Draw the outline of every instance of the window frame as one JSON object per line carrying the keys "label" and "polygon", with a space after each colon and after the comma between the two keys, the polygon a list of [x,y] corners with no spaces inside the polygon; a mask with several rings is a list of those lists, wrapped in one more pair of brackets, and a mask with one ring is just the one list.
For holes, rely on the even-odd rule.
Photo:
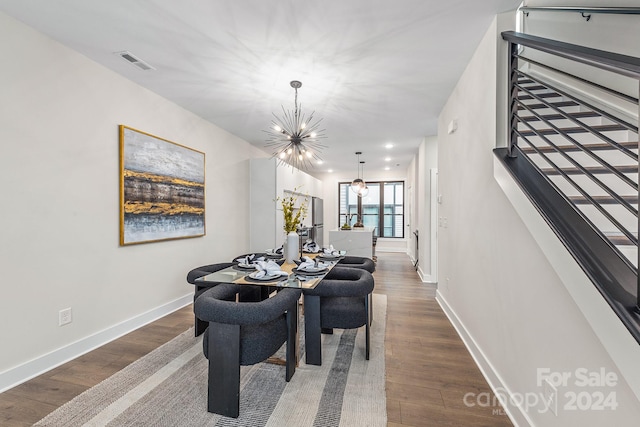
{"label": "window frame", "polygon": [[[405,203],[406,197],[406,184],[404,180],[393,180],[383,181],[367,181],[367,185],[379,184],[380,194],[378,205],[378,222],[376,228],[376,235],[381,238],[396,239],[405,239],[405,213],[406,207]],[[384,235],[385,203],[384,191],[387,184],[402,184],[402,204],[393,204],[392,206],[402,206],[402,214],[393,213],[389,215],[392,217],[392,230],[396,230],[395,219],[400,215],[402,223],[400,228],[401,232],[401,236],[388,236]],[[344,184],[347,192],[351,191],[349,187],[352,182],[338,181],[338,228],[343,224],[342,219],[348,212],[341,212],[341,189]],[[358,197],[358,207],[362,204],[362,199]],[[349,207],[348,202],[347,198],[347,207]]]}

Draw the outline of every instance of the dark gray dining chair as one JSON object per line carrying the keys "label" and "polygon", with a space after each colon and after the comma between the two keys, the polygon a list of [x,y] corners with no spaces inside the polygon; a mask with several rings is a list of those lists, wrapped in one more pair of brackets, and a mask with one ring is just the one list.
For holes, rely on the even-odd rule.
{"label": "dark gray dining chair", "polygon": [[341,267],[358,268],[363,269],[372,274],[375,270],[375,263],[371,259],[366,257],[350,256],[344,256],[339,262],[338,260],[337,266]]}
{"label": "dark gray dining chair", "polygon": [[[194,299],[194,303],[200,295],[208,289],[220,284],[216,282],[199,282],[195,280],[199,278],[235,265],[236,263],[217,263],[198,267],[188,272],[187,277],[187,282],[195,286]],[[242,288],[238,297],[240,301],[260,301],[262,298],[262,291],[259,286],[247,286]],[[208,323],[198,318],[197,315],[194,315],[194,322],[195,336],[202,334],[208,325]]]}
{"label": "dark gray dining chair", "polygon": [[321,365],[322,361],[321,340],[321,333],[331,333],[333,328],[346,329],[354,329],[365,325],[365,358],[369,361],[370,349],[371,302],[374,285],[374,278],[367,270],[356,268],[347,268],[336,266],[326,275],[314,289],[304,289],[305,343],[306,363],[312,365]]}
{"label": "dark gray dining chair", "polygon": [[234,296],[246,285],[220,284],[202,294],[195,302],[194,309],[197,317],[209,323],[203,339],[203,351],[209,362],[208,375],[208,411],[229,417],[239,417],[240,366],[251,365],[264,361],[275,353],[286,341],[286,366],[285,381],[289,381],[295,373],[296,361],[296,353],[295,349],[297,329],[298,303],[301,293],[299,289],[282,289],[272,297],[259,302],[234,302]]}

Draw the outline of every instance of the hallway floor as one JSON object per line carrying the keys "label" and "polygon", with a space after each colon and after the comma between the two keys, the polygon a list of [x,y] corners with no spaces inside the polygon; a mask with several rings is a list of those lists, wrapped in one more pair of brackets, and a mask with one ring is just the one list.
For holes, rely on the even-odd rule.
{"label": "hallway floor", "polygon": [[471,393],[466,401],[472,404],[478,401],[474,397],[488,392],[493,397],[491,390],[462,341],[435,299],[437,285],[422,283],[406,254],[394,253],[378,253],[375,292],[387,294],[387,327],[385,340],[386,352],[387,401],[388,423],[389,427],[410,426],[461,426],[486,427],[513,426],[501,407],[465,406],[465,394]]}

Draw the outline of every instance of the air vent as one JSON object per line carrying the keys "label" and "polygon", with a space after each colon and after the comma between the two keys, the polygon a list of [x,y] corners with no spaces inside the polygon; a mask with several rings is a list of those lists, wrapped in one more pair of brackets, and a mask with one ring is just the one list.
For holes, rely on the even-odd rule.
{"label": "air vent", "polygon": [[128,62],[145,71],[152,70],[156,69],[144,61],[127,51],[117,52],[117,54]]}

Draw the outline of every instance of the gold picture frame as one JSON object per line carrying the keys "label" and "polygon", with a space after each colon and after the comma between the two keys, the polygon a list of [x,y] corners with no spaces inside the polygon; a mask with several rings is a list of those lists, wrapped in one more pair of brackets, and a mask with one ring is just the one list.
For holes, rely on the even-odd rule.
{"label": "gold picture frame", "polygon": [[127,245],[204,236],[206,232],[205,223],[205,153],[121,124],[119,130],[120,154],[120,245]]}

